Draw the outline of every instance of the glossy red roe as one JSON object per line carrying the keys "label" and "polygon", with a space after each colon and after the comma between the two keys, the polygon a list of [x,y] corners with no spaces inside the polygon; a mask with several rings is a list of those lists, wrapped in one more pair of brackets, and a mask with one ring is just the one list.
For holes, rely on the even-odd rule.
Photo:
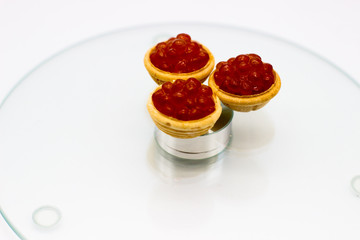
{"label": "glossy red roe", "polygon": [[258,94],[265,91],[271,87],[274,83],[274,79],[273,68],[271,64],[267,63],[263,63],[261,57],[256,54],[243,54],[233,58],[231,58],[227,61],[220,62],[216,65],[216,69],[214,75],[215,82],[222,90],[232,94],[239,95],[251,95]]}
{"label": "glossy red roe", "polygon": [[186,121],[191,120],[195,120],[200,119],[210,114],[215,111],[215,104],[213,98],[213,93],[211,88],[205,85],[202,85],[197,79],[193,78],[189,78],[188,80],[183,80],[179,79],[173,82],[174,83],[168,82],[164,83],[161,88],[154,92],[152,96],[152,100],[154,105],[157,110],[166,115],[177,119]]}
{"label": "glossy red roe", "polygon": [[202,46],[196,42],[191,40],[191,38],[188,34],[184,33],[180,33],[174,38],[170,38],[169,40],[157,44],[150,54],[150,60],[154,66],[162,70],[174,73],[186,73],[195,71],[205,66],[209,59],[208,53],[204,50]]}

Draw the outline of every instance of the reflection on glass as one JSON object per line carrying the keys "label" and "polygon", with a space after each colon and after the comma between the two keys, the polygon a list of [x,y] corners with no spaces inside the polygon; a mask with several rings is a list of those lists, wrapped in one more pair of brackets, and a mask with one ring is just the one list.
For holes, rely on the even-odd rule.
{"label": "reflection on glass", "polygon": [[152,168],[161,178],[167,182],[182,183],[200,182],[205,181],[207,182],[213,180],[219,176],[221,169],[223,154],[220,154],[213,157],[201,160],[196,160],[184,159],[171,155],[165,151],[161,148],[154,142],[151,148],[151,152],[149,155],[149,163]]}

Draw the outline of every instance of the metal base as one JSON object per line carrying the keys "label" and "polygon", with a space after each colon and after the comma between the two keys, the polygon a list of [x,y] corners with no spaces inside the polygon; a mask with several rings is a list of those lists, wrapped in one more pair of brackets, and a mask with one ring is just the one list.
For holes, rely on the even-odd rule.
{"label": "metal base", "polygon": [[206,159],[214,156],[222,152],[228,145],[230,141],[231,137],[231,123],[233,116],[233,111],[227,107],[223,106],[222,114],[214,126],[207,134],[194,138],[187,139],[177,138],[171,136],[163,132],[157,128],[155,130],[155,138],[158,145],[166,152],[172,155],[180,158],[197,160],[202,159]]}

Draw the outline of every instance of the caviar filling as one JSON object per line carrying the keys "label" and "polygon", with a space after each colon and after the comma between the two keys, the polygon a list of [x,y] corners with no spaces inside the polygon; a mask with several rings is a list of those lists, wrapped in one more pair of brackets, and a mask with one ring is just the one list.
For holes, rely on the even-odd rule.
{"label": "caviar filling", "polygon": [[179,79],[173,82],[167,82],[162,85],[161,88],[154,92],[152,96],[152,100],[155,107],[158,111],[166,115],[177,119],[186,121],[189,120],[195,120],[200,119],[210,114],[215,111],[215,106],[212,89],[209,87],[200,83],[197,79],[193,78],[189,78],[187,81]]}
{"label": "caviar filling", "polygon": [[226,61],[220,62],[216,65],[216,69],[214,75],[215,82],[219,87],[222,90],[229,93],[237,95],[252,95],[261,93],[265,91],[271,87],[274,82],[274,78],[273,69],[272,65],[267,63],[263,63],[261,57],[256,54],[243,54],[238,56],[235,58],[231,58],[225,62]]}
{"label": "caviar filling", "polygon": [[191,38],[188,34],[184,33],[179,33],[175,38],[171,38],[164,42],[161,42],[157,44],[150,54],[150,60],[154,66],[160,69],[168,72],[177,73],[186,73],[195,71],[200,69],[205,66],[209,59],[209,55],[206,51],[201,45],[196,42],[191,40]]}

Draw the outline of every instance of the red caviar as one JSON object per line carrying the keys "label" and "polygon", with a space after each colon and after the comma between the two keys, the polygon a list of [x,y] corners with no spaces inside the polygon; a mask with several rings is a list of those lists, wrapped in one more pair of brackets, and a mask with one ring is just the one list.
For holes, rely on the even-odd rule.
{"label": "red caviar", "polygon": [[180,120],[195,120],[200,119],[206,116],[215,111],[215,103],[213,99],[213,93],[211,88],[205,85],[202,85],[197,79],[193,78],[189,78],[188,80],[183,80],[179,79],[173,82],[167,82],[162,85],[161,88],[154,92],[152,96],[152,100],[154,105],[157,110],[166,115]]}
{"label": "red caviar", "polygon": [[185,33],[179,33],[175,38],[171,38],[167,41],[158,43],[155,47],[150,54],[150,59],[153,65],[158,68],[165,71],[175,73],[186,73],[195,71],[200,69],[205,66],[209,59],[209,55],[203,47],[199,43],[192,41],[190,36]]}
{"label": "red caviar", "polygon": [[256,54],[243,54],[233,58],[231,58],[227,61],[220,62],[216,65],[216,69],[214,75],[215,82],[219,87],[222,90],[229,93],[237,95],[252,95],[261,93],[265,91],[271,87],[274,82],[274,78],[273,69],[272,65],[267,63],[263,63],[261,57]]}

